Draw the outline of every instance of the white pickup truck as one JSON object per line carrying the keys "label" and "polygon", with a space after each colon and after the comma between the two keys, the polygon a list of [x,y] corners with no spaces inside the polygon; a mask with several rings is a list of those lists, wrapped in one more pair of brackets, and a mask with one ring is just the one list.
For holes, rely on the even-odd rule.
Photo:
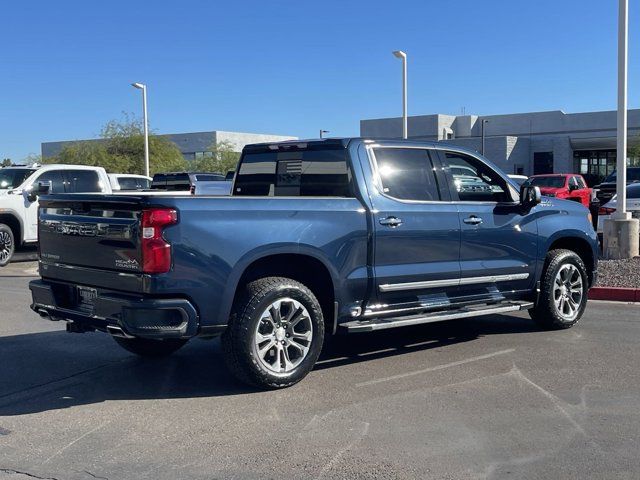
{"label": "white pickup truck", "polygon": [[46,165],[38,167],[29,167],[25,166],[5,167],[0,169],[0,267],[7,265],[13,256],[16,246],[37,242],[38,200],[38,193],[41,185],[49,188],[49,193],[96,193],[111,194],[112,190],[108,176],[104,168],[87,166],[71,165]]}

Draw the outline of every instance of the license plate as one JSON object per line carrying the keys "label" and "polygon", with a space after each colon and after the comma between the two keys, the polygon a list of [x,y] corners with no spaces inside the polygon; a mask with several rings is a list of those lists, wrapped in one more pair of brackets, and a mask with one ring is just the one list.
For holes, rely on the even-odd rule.
{"label": "license plate", "polygon": [[77,290],[78,306],[84,309],[93,309],[97,295],[97,290],[94,288],[77,286]]}

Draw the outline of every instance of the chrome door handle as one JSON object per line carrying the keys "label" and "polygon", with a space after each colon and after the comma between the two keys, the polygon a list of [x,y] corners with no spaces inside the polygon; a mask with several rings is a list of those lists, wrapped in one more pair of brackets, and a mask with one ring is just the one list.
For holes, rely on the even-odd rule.
{"label": "chrome door handle", "polygon": [[476,225],[480,224],[484,221],[481,218],[474,215],[464,219],[463,221],[465,224]]}
{"label": "chrome door handle", "polygon": [[396,227],[400,226],[403,222],[402,219],[396,217],[390,216],[391,217],[381,218],[380,217],[379,222],[380,224],[385,226]]}

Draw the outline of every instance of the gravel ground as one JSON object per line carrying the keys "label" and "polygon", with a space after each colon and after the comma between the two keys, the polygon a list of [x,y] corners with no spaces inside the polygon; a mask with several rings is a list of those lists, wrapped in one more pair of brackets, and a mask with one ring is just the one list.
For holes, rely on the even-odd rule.
{"label": "gravel ground", "polygon": [[600,260],[598,263],[598,279],[597,286],[618,287],[640,288],[640,256],[630,260]]}

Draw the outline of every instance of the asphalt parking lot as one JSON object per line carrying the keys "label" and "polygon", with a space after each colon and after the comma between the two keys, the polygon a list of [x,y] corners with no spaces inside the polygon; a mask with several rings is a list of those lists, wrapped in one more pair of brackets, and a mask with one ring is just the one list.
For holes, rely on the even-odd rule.
{"label": "asphalt parking lot", "polygon": [[310,376],[293,388],[270,392],[254,391],[236,382],[223,367],[218,340],[195,340],[169,359],[149,361],[136,358],[120,349],[106,334],[66,334],[63,324],[42,320],[30,311],[27,283],[35,273],[35,262],[20,262],[0,270],[0,478],[102,479],[331,478],[422,478],[447,479],[522,478],[540,479],[583,478],[637,479],[640,475],[640,306],[591,302],[581,323],[568,331],[548,332],[538,331],[525,314],[488,317],[346,337],[334,341]]}

